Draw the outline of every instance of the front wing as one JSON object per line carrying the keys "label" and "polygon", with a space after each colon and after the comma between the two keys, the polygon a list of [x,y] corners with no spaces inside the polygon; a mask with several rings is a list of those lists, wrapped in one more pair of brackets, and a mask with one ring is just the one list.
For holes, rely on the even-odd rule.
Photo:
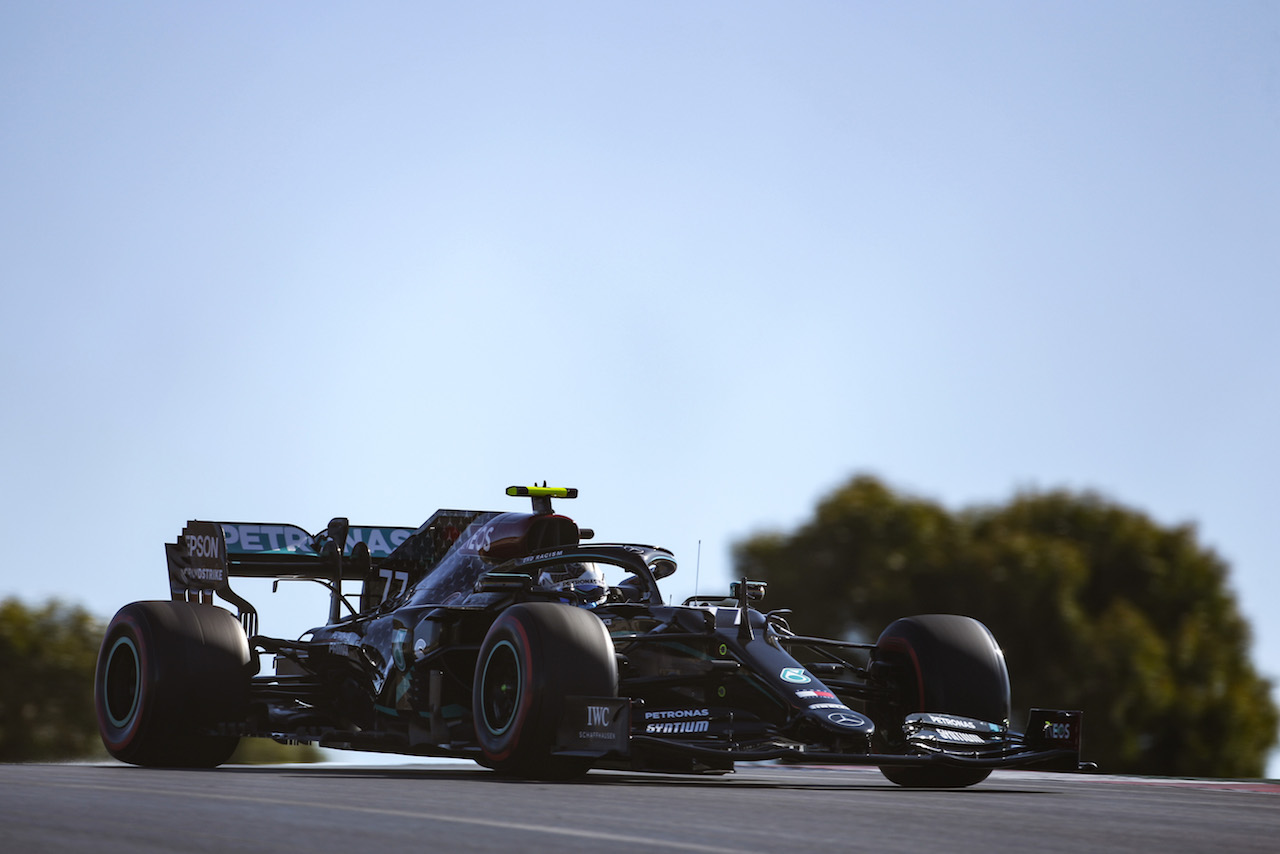
{"label": "front wing", "polygon": [[[981,768],[1026,768],[1067,771],[1091,770],[1095,765],[1080,761],[1083,715],[1081,711],[1031,709],[1026,733],[1014,732],[1004,725],[933,713],[915,713],[905,717],[906,748],[896,753],[833,752],[813,749],[787,740],[766,738],[736,741],[724,738],[674,739],[632,733],[627,746],[629,754],[639,747],[643,753],[676,754],[711,761],[722,767],[725,763],[776,760],[813,764],[883,766],[943,766]],[[563,753],[582,755],[566,745]]]}

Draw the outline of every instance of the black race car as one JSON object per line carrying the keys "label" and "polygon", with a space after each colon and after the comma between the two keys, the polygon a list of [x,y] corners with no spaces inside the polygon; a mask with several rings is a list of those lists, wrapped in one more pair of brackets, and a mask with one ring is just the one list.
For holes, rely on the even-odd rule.
{"label": "black race car", "polygon": [[[781,760],[808,763],[873,765],[903,786],[963,787],[1002,767],[1080,768],[1081,712],[1032,709],[1024,735],[1011,731],[1009,682],[1002,652],[985,626],[962,615],[926,615],[897,619],[871,644],[807,637],[790,630],[786,611],[760,611],[765,584],[742,578],[724,596],[691,598],[682,605],[665,605],[657,582],[677,570],[672,553],[647,545],[590,543],[593,533],[552,510],[551,498],[576,498],[576,490],[544,487],[508,488],[507,495],[531,497],[533,512],[439,510],[420,527],[355,527],[339,517],[314,536],[292,525],[192,521],[166,550],[172,599],[132,603],[119,610],[107,629],[96,667],[95,702],[102,738],[114,758],[144,766],[212,767],[224,763],[244,736],[359,750],[468,758],[505,774],[544,779],[570,778],[594,768],[671,772],[728,772],[737,761]],[[331,591],[327,623],[293,640],[260,635],[256,610],[229,587],[233,576],[317,581]],[[215,594],[238,609],[236,615],[212,603]],[[361,585],[351,598],[343,587]]]}

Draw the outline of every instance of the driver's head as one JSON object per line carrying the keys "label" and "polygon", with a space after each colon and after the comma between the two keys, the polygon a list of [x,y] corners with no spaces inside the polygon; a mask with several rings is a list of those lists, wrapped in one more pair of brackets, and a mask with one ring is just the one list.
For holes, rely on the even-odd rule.
{"label": "driver's head", "polygon": [[538,580],[539,586],[560,591],[575,591],[578,595],[571,600],[585,607],[594,608],[605,600],[608,590],[607,583],[603,572],[595,563],[573,563],[559,566],[541,573]]}

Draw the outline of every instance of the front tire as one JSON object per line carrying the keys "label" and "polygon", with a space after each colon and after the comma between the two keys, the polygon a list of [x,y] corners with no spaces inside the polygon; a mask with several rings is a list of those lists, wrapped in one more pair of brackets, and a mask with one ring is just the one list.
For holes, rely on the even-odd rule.
{"label": "front tire", "polygon": [[[888,738],[887,749],[901,748],[904,715],[915,712],[939,712],[997,723],[1007,722],[1010,715],[1010,685],[1003,654],[987,626],[972,618],[955,615],[922,615],[896,620],[881,634],[872,653],[872,669],[885,681],[886,696],[867,708],[880,732]],[[910,788],[960,788],[974,785],[989,777],[990,769],[947,766],[880,766],[881,773],[893,783]]]}
{"label": "front tire", "polygon": [[101,737],[111,756],[134,765],[173,767],[214,767],[228,760],[238,744],[240,736],[212,734],[218,724],[244,720],[250,679],[248,641],[238,621],[226,610],[210,605],[177,601],[134,602],[121,608],[109,625],[98,656],[95,677],[95,706]]}
{"label": "front tire", "polygon": [[589,611],[557,603],[537,602],[514,605],[502,613],[490,628],[478,654],[473,691],[473,710],[476,735],[483,754],[482,764],[507,775],[538,779],[567,779],[584,774],[591,767],[591,758],[552,756],[560,723],[565,711],[565,696],[617,697],[617,667],[613,644],[603,623]]}

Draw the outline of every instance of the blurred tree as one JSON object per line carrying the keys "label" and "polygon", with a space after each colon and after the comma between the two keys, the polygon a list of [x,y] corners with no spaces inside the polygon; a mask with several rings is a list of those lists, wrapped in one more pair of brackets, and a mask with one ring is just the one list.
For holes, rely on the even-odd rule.
{"label": "blurred tree", "polygon": [[236,750],[226,764],[253,765],[293,763],[314,763],[326,761],[322,749],[310,744],[281,744],[270,738],[242,738]]}
{"label": "blurred tree", "polygon": [[86,611],[54,601],[33,609],[11,598],[0,602],[0,692],[0,761],[11,762],[49,760],[106,755],[99,738],[93,704],[94,668],[104,627]]}
{"label": "blurred tree", "polygon": [[1089,493],[1048,492],[1017,495],[1009,504],[951,513],[935,503],[897,495],[874,477],[858,476],[820,501],[813,518],[791,534],[767,532],[734,544],[735,575],[768,581],[771,607],[794,608],[793,627],[803,633],[871,640],[896,617],[926,613],[961,613],[987,623],[1004,650],[1010,671],[1015,711],[1035,705],[1085,711],[1085,754],[1108,772],[1179,776],[1261,776],[1280,718],[1268,684],[1250,661],[1250,632],[1228,585],[1228,566],[1211,551],[1198,544],[1192,526],[1162,527],[1143,514]]}
{"label": "blurred tree", "polygon": [[[99,735],[93,704],[94,677],[97,656],[105,626],[84,610],[54,601],[33,609],[11,598],[0,602],[0,685],[6,686],[0,692],[0,763],[108,757]],[[269,739],[244,738],[229,764],[252,764],[325,761],[322,751],[310,745],[282,745]]]}

